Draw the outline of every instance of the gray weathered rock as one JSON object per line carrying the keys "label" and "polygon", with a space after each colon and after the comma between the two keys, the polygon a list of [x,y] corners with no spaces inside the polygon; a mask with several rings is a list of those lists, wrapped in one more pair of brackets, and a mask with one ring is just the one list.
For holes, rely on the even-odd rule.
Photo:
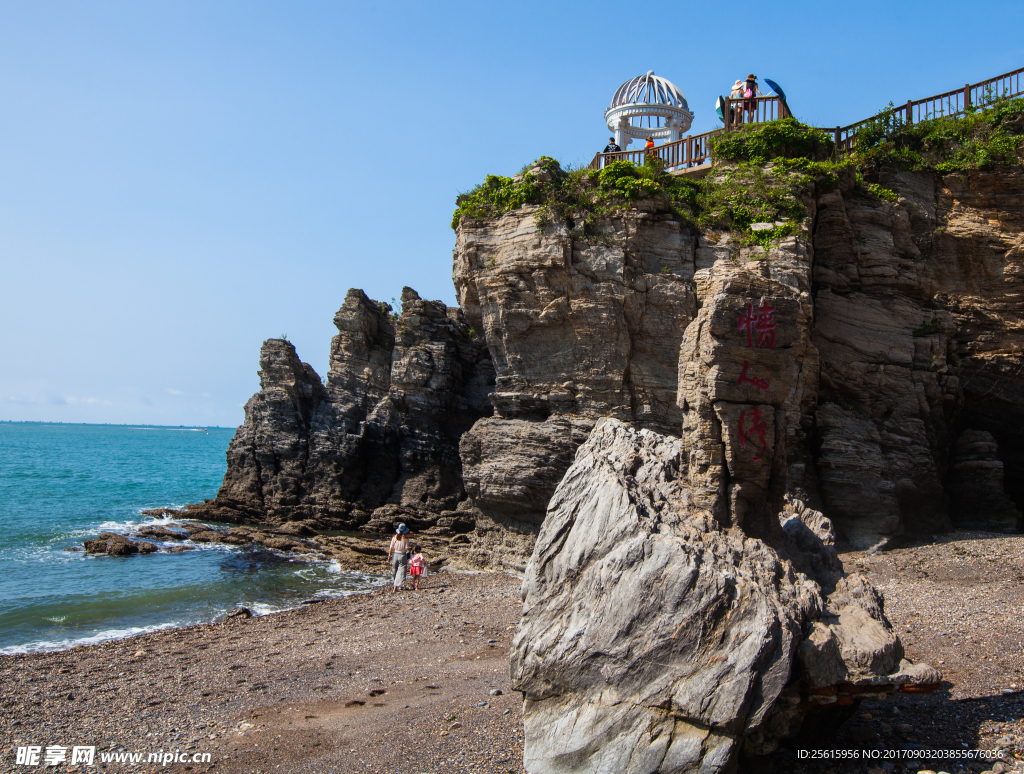
{"label": "gray weathered rock", "polygon": [[597,224],[605,239],[581,238],[559,222],[537,229],[537,207],[527,206],[489,222],[460,222],[454,257],[454,280],[459,301],[471,326],[484,332],[496,371],[495,417],[479,421],[461,442],[466,488],[481,524],[480,555],[511,557],[515,551],[491,551],[485,544],[510,540],[523,549],[514,561],[524,563],[552,492],[597,418],[610,415],[670,434],[679,433],[681,418],[676,402],[677,355],[683,331],[696,312],[693,288],[693,240],[686,227],[672,216],[665,201],[641,203]]}
{"label": "gray weathered rock", "polygon": [[480,420],[461,439],[460,447],[466,491],[476,506],[500,520],[522,523],[525,529],[537,530],[543,520],[549,499],[571,463],[577,448],[585,441],[594,421],[571,414],[542,421],[490,418]]}
{"label": "gray weathered rock", "polygon": [[809,214],[800,235],[785,239],[760,260],[741,262],[722,258],[694,275],[700,310],[686,331],[680,353],[678,402],[683,412],[683,438],[687,456],[687,475],[696,505],[713,513],[721,524],[740,527],[748,534],[770,540],[781,531],[776,516],[784,507],[786,494],[811,503],[818,499],[812,439],[818,384],[818,352],[812,341],[811,259],[813,252],[808,239],[814,203],[809,191],[803,191]]}
{"label": "gray weathered rock", "polygon": [[[508,538],[527,551],[560,475],[597,418],[613,417],[684,439],[693,496],[721,520],[765,539],[780,530],[775,518],[789,495],[828,515],[841,541],[858,548],[890,545],[906,534],[921,536],[957,525],[1009,529],[1024,503],[1024,444],[1015,429],[1024,424],[1024,338],[1018,322],[1024,310],[1024,173],[1003,169],[944,177],[930,173],[882,172],[879,182],[898,193],[898,202],[883,200],[857,186],[852,173],[818,186],[793,176],[793,193],[807,208],[797,233],[766,249],[746,244],[738,233],[698,232],[671,212],[665,197],[629,203],[597,220],[588,238],[570,221],[537,225],[538,208],[530,204],[489,220],[460,220],[452,276],[462,313],[403,293],[403,316],[353,290],[339,313],[326,386],[283,341],[269,340],[261,357],[261,388],[229,452],[228,472],[217,500],[199,506],[196,516],[211,520],[279,522],[308,519],[322,526],[386,529],[394,517],[429,524],[480,524],[471,534],[484,564],[493,553],[482,544]],[[998,452],[983,444],[954,455],[951,443],[973,430],[991,433]],[[547,161],[530,172],[551,182],[564,174]]]}
{"label": "gray weathered rock", "polygon": [[[803,714],[799,683],[805,672],[814,685],[847,682],[883,684],[938,681],[935,671],[901,662],[902,649],[882,610],[881,598],[861,576],[841,578],[829,521],[794,500],[786,504],[777,547],[722,526],[714,514],[700,506],[687,483],[687,456],[681,440],[605,418],[597,424],[554,494],[525,577],[523,616],[511,650],[513,683],[524,695],[525,767],[534,774],[577,772],[734,772],[739,752],[771,752],[779,738],[797,733]],[[809,565],[808,554],[817,556],[825,571],[819,580],[795,570],[791,556]],[[818,580],[834,587],[827,595]]]}
{"label": "gray weathered rock", "polygon": [[998,458],[998,446],[992,434],[985,431],[966,430],[959,437],[955,445],[950,480],[950,489],[953,500],[953,515],[955,523],[970,527],[1005,532],[1015,532],[1022,529],[1022,515],[1005,493],[1005,478],[1003,462]]}
{"label": "gray weathered rock", "polygon": [[391,315],[391,306],[370,300],[359,290],[351,290],[334,320],[339,332],[331,344],[331,369],[324,385],[311,367],[300,361],[289,341],[268,339],[261,353],[261,391],[246,405],[246,419],[228,449],[228,470],[216,501],[190,507],[190,516],[223,521],[252,521],[273,524],[306,520],[320,527],[357,527],[372,521],[371,512],[389,503],[427,527],[464,499],[458,446],[460,437],[477,419],[490,413],[488,397],[493,384],[493,370],[485,346],[464,321],[461,313],[438,302],[424,301],[408,287],[402,293],[402,315]]}
{"label": "gray weathered rock", "polygon": [[[1024,177],[1019,170],[999,169],[943,177],[932,173],[885,172],[878,182],[900,194],[897,203],[881,200],[855,188],[852,179],[818,197],[814,245],[815,314],[814,341],[822,356],[817,418],[822,440],[819,464],[823,508],[856,546],[884,543],[901,534],[928,534],[950,527],[950,514],[961,524],[982,527],[1013,523],[991,479],[986,493],[957,494],[958,485],[948,478],[953,425],[991,432],[1006,468],[1004,491],[1019,507],[1024,495],[1024,445],[1014,429],[1024,425],[1024,374],[1019,367],[1024,335],[1019,323],[1024,304],[1020,230],[1024,223]],[[955,497],[951,514],[948,495]]]}

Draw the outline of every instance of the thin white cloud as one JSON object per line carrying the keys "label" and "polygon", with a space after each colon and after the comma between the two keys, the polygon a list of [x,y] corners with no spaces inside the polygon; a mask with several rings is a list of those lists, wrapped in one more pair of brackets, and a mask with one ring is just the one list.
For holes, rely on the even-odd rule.
{"label": "thin white cloud", "polygon": [[166,392],[171,395],[180,396],[185,394],[183,391],[172,388],[166,388]]}

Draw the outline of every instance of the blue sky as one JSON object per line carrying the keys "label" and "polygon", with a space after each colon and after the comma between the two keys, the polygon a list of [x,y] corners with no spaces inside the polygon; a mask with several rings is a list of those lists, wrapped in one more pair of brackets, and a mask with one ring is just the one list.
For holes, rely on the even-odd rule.
{"label": "blue sky", "polygon": [[450,220],[455,196],[492,173],[511,174],[544,153],[573,164],[586,163],[607,139],[602,112],[619,84],[650,69],[679,85],[696,115],[693,132],[715,128],[714,99],[748,71],[782,84],[799,119],[831,127],[865,118],[889,102],[922,97],[1024,66],[1024,4],[998,1],[976,6],[947,2],[656,4],[519,2],[515,3],[175,2],[1,1],[0,18],[0,420],[237,425],[245,402],[257,388],[258,353],[262,340],[286,333],[304,359],[325,375],[334,314],[351,286],[388,302],[405,285],[453,305]]}

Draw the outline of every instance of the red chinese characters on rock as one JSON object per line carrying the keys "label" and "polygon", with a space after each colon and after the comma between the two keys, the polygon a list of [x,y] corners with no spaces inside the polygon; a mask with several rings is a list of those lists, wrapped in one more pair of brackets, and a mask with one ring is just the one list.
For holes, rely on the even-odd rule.
{"label": "red chinese characters on rock", "polygon": [[760,392],[764,392],[769,389],[769,385],[767,381],[761,378],[748,376],[749,361],[744,360],[742,370],[738,380],[738,385],[748,384],[756,388]]}
{"label": "red chinese characters on rock", "polygon": [[746,312],[740,312],[737,328],[745,332],[746,338],[746,344],[748,348],[753,346],[753,334],[757,333],[757,347],[775,348],[775,337],[776,323],[774,316],[776,308],[763,302],[755,312],[753,308],[753,304],[748,302],[746,306]]}
{"label": "red chinese characters on rock", "polygon": [[[763,347],[774,348],[776,324],[774,317],[776,308],[766,303],[761,303],[755,312],[753,304],[748,302],[746,306],[746,310],[739,313],[738,329],[745,332],[747,348],[754,346],[754,334],[757,334],[757,347]],[[737,383],[741,386],[747,384],[754,387],[759,392],[766,392],[770,387],[766,380],[748,375],[749,362],[744,359],[742,370]]]}
{"label": "red chinese characters on rock", "polygon": [[746,448],[749,444],[759,451],[753,458],[754,463],[759,461],[763,456],[767,448],[767,443],[765,438],[766,424],[762,416],[761,408],[757,407],[750,411],[740,411],[738,433],[741,447]]}
{"label": "red chinese characters on rock", "polygon": [[[744,332],[748,349],[755,346],[755,333],[757,347],[775,348],[776,322],[774,316],[776,307],[762,301],[755,312],[754,304],[747,302],[745,311],[740,311],[737,329]],[[752,461],[757,462],[761,460],[768,448],[765,436],[767,428],[761,408],[757,407],[750,411],[741,411],[739,419],[738,434],[741,447],[745,449],[750,445],[757,452]],[[749,361],[744,360],[741,373],[738,379],[738,386],[750,385],[760,392],[769,391],[769,384],[766,380],[749,374]]]}

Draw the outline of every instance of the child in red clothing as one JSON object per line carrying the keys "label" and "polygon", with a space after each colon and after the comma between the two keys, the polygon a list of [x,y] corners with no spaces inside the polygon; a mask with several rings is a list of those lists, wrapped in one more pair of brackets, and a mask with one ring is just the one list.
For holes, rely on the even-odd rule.
{"label": "child in red clothing", "polygon": [[425,561],[421,551],[421,547],[418,545],[413,548],[413,555],[410,561],[410,572],[414,581],[414,590],[419,590],[419,582],[420,578],[424,573],[425,565]]}

